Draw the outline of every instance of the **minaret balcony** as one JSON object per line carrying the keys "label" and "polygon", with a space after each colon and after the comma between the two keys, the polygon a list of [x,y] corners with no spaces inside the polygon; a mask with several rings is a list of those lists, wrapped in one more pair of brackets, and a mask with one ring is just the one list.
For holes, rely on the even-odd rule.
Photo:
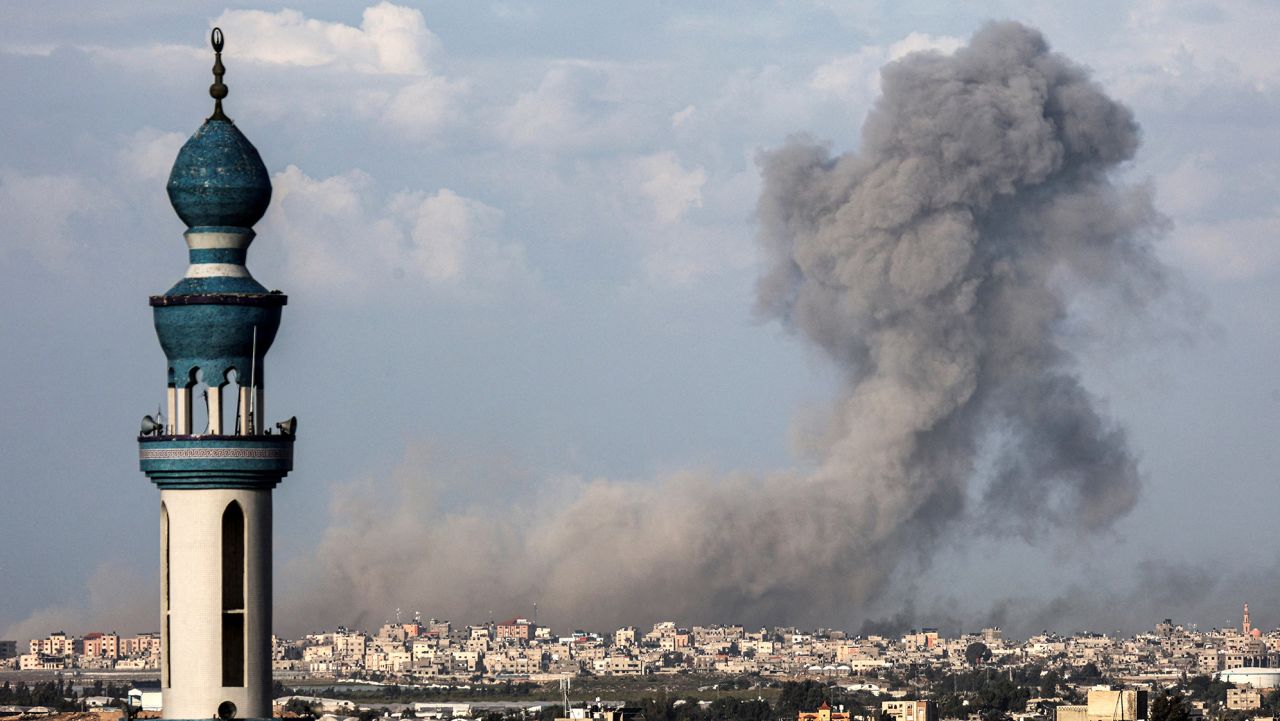
{"label": "minaret balcony", "polygon": [[159,488],[166,489],[242,488],[274,488],[292,469],[295,436],[288,434],[272,435],[154,435],[138,436],[140,468]]}

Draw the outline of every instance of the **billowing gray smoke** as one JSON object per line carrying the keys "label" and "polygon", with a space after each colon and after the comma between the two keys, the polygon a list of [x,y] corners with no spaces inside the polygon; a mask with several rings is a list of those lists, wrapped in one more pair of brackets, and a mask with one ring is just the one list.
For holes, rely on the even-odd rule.
{"label": "billowing gray smoke", "polygon": [[570,502],[542,508],[445,513],[438,509],[429,460],[413,455],[398,478],[396,502],[381,507],[344,505],[321,545],[312,586],[287,573],[283,588],[302,604],[285,616],[331,623],[380,621],[389,606],[409,605],[461,619],[527,610],[535,600],[560,623],[606,624],[676,617],[686,621],[846,622],[857,619],[905,560],[925,558],[946,535],[979,526],[1027,535],[1058,527],[1094,532],[1131,510],[1140,487],[1139,473],[1122,431],[1102,416],[1078,377],[1064,341],[1077,304],[1115,314],[1140,307],[1162,287],[1162,270],[1149,247],[1159,219],[1145,190],[1120,188],[1108,175],[1135,154],[1139,131],[1129,111],[1107,97],[1082,68],[1051,52],[1036,31],[1006,22],[987,26],[954,55],[913,54],[883,69],[883,95],[865,122],[860,150],[833,157],[824,146],[798,140],[764,157],[759,219],[768,266],[758,289],[761,310],[816,346],[847,374],[847,392],[835,403],[829,425],[806,445],[819,449],[814,471],[763,478],[717,478],[691,473],[642,484],[597,481],[578,488]]}
{"label": "billowing gray smoke", "polygon": [[877,542],[935,527],[960,512],[979,442],[999,430],[998,470],[982,504],[991,515],[1023,526],[1047,520],[1096,530],[1131,508],[1140,482],[1123,434],[1099,416],[1061,343],[1061,331],[1076,293],[1106,294],[1123,304],[1140,303],[1160,288],[1161,269],[1151,253],[1149,231],[1158,221],[1145,192],[1116,188],[1107,174],[1134,155],[1139,129],[1127,109],[1109,99],[1084,70],[1050,51],[1039,33],[1013,23],[989,25],[953,56],[913,55],[882,70],[884,94],[866,121],[861,151],[832,158],[822,147],[798,141],[766,158],[760,216],[772,268],[760,283],[760,305],[848,370],[852,390],[839,411],[816,482],[873,496],[875,515],[890,522]]}

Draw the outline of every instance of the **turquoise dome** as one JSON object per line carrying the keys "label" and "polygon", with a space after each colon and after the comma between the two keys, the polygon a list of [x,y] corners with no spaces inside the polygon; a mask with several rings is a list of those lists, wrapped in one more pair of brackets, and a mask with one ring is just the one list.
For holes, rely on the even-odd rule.
{"label": "turquoise dome", "polygon": [[205,122],[183,146],[174,163],[167,186],[170,201],[178,215],[189,228],[214,227],[251,228],[264,214],[271,199],[271,184],[267,170],[256,148],[233,123],[226,119],[212,118]]}

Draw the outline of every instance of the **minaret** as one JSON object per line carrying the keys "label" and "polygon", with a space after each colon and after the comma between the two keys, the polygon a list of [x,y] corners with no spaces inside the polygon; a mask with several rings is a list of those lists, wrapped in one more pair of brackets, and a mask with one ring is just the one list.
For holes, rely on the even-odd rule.
{"label": "minaret", "polygon": [[164,294],[150,297],[156,331],[167,359],[167,412],[161,421],[146,416],[139,439],[141,469],[160,488],[162,664],[163,717],[167,719],[262,718],[271,717],[272,490],[292,468],[295,419],[271,427],[264,423],[265,356],[275,338],[286,297],[257,283],[245,267],[247,249],[255,235],[252,226],[265,214],[272,193],[268,173],[256,149],[223,112],[222,32],[212,30],[215,111],[180,149],[166,187],[173,207],[189,229],[184,233],[190,261],[185,277]]}
{"label": "minaret", "polygon": [[1248,605],[1246,602],[1243,607],[1243,621],[1242,625],[1243,629],[1243,634],[1248,637],[1251,633],[1251,626]]}

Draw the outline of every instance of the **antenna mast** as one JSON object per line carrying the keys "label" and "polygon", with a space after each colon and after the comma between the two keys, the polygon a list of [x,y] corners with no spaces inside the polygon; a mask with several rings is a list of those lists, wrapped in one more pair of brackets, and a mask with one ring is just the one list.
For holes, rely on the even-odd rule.
{"label": "antenna mast", "polygon": [[256,350],[257,328],[255,324],[253,328],[252,345],[251,374],[249,407],[248,412],[248,430],[250,435],[256,434],[256,412],[258,391],[256,381]]}

